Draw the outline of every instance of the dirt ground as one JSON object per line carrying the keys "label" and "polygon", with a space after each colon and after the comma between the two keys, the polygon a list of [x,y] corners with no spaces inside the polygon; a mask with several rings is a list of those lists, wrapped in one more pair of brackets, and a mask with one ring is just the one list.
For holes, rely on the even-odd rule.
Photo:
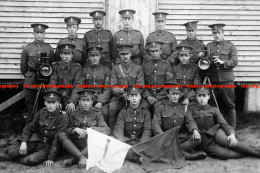
{"label": "dirt ground", "polygon": [[[158,171],[155,173],[215,173],[219,172],[220,173],[260,173],[260,159],[256,158],[248,157],[240,159],[221,160],[210,158],[209,157],[204,160],[198,161],[187,161],[189,165],[181,169],[170,169]],[[0,162],[0,172],[7,173],[60,173],[60,172],[67,173],[81,173],[85,172],[94,173],[102,173],[103,171],[96,167],[92,168],[88,171],[83,169],[79,169],[76,165],[69,168],[60,168],[61,159],[55,163],[53,167],[46,167],[43,165],[39,165],[35,167],[30,167],[21,165],[16,163],[8,162]],[[239,130],[237,132],[241,140],[246,140],[250,144],[256,146],[260,146],[260,118],[254,119],[248,119],[248,117],[246,121],[240,120]],[[115,171],[115,173],[143,173],[145,172],[138,164],[132,163],[126,161],[123,166],[120,170]]]}

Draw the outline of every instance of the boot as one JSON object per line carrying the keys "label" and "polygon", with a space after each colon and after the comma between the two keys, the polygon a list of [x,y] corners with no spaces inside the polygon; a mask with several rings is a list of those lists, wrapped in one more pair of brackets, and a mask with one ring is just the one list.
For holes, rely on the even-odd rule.
{"label": "boot", "polygon": [[236,146],[231,149],[235,149],[234,150],[242,153],[247,155],[254,156],[260,158],[260,147],[256,147],[249,145],[245,144],[244,142],[238,141],[237,146]]}
{"label": "boot", "polygon": [[206,154],[205,152],[201,151],[195,153],[191,153],[193,154],[183,151],[182,152],[185,158],[185,160],[200,160],[205,159],[207,155]]}
{"label": "boot", "polygon": [[84,157],[84,159],[83,157],[80,161],[79,159],[78,167],[81,168],[85,168],[86,166],[86,158],[88,158],[88,147],[86,146],[81,152]]}
{"label": "boot", "polygon": [[6,153],[4,149],[1,153],[0,151],[0,161],[10,161],[11,160],[11,156],[10,158],[9,154]]}
{"label": "boot", "polygon": [[62,167],[64,168],[69,167],[77,163],[77,159],[74,157],[72,157],[72,158],[64,160],[61,164],[61,168]]}
{"label": "boot", "polygon": [[236,110],[235,109],[231,109],[227,111],[227,121],[229,125],[235,129],[236,127]]}
{"label": "boot", "polygon": [[[82,163],[86,162],[86,159],[74,144],[69,140],[64,140],[62,143],[63,148],[67,150],[65,151],[67,151],[73,156],[78,159],[79,164],[84,167],[84,165]],[[64,166],[69,164],[65,163],[64,164]],[[63,161],[65,162],[67,160]]]}

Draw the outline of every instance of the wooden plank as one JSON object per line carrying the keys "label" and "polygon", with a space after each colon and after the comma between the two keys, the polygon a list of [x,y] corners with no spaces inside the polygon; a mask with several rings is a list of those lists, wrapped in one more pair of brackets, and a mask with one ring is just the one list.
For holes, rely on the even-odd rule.
{"label": "wooden plank", "polygon": [[22,91],[20,92],[14,96],[4,102],[0,104],[0,112],[4,110],[15,103],[24,98],[24,91]]}
{"label": "wooden plank", "polygon": [[248,61],[240,61],[239,64],[241,66],[259,66],[260,68],[260,62],[258,61],[259,62],[255,61],[250,61],[252,62]]}
{"label": "wooden plank", "polygon": [[[29,23],[40,23],[38,22],[44,23],[48,23],[46,22],[53,23],[64,23],[64,18],[51,18],[51,19],[44,16],[42,18],[36,17],[30,17],[26,18],[22,17],[6,17],[0,16],[0,22],[19,22],[23,21]],[[86,23],[90,24],[92,23],[92,19],[90,18],[82,18],[82,23]]]}
{"label": "wooden plank", "polygon": [[71,2],[65,3],[59,2],[61,3],[45,2],[37,2],[39,1],[29,2],[17,3],[8,1],[4,2],[2,0],[1,5],[3,7],[7,7],[5,6],[13,7],[11,6],[18,7],[26,7],[24,8],[31,7],[51,7],[68,8],[92,8],[90,7],[99,8],[103,8],[103,3],[99,2],[90,2],[86,1],[85,3],[77,3]]}
{"label": "wooden plank", "polygon": [[260,77],[258,76],[254,77],[250,77],[246,76],[247,77],[236,77],[235,79],[236,83],[237,81],[244,82],[260,82]]}
{"label": "wooden plank", "polygon": [[[258,31],[260,30],[260,26],[242,25],[229,25],[229,24],[225,26],[225,31],[233,31],[235,30],[242,31],[246,30],[244,31]],[[180,30],[185,29],[183,25],[182,25],[183,23],[181,24],[174,24],[168,25],[168,24],[166,21],[167,25],[166,24],[167,28],[169,29],[171,29]],[[206,23],[201,23],[201,22],[200,20],[198,24],[198,28],[199,32],[201,30],[207,30],[209,29],[208,25],[210,24]],[[184,22],[184,24],[185,23],[187,22]]]}
{"label": "wooden plank", "polygon": [[[4,22],[0,23],[0,27],[3,28],[30,28],[31,22],[24,22],[18,21],[20,22]],[[65,25],[64,21],[60,21],[62,22],[56,23],[45,22],[45,24],[50,26],[52,28],[57,28],[64,29],[66,27],[66,23]],[[81,23],[79,26],[79,32],[81,29],[92,28],[93,28],[93,23]],[[73,15],[69,15],[67,16],[71,16]]]}
{"label": "wooden plank", "polygon": [[159,4],[160,8],[159,8],[162,12],[165,9],[171,10],[182,9],[192,9],[209,10],[242,10],[242,11],[246,10],[250,11],[251,10],[259,10],[260,8],[260,6],[254,5],[239,5],[235,4],[226,6],[219,4],[214,5],[202,4],[191,4],[187,5],[179,4],[170,5],[166,4]]}
{"label": "wooden plank", "polygon": [[[48,15],[46,15],[46,13],[40,11],[38,12],[18,12],[14,11],[10,12],[1,12],[1,7],[0,10],[0,16],[18,17],[37,17],[42,18],[43,16],[47,18],[53,18],[51,17],[60,18],[64,18],[69,16],[71,15],[67,13],[65,11],[58,13],[60,12],[56,12],[48,13]],[[88,18],[92,19],[92,17],[85,13],[79,12],[75,12],[77,13],[70,14],[72,15],[75,16],[79,17],[80,18]]]}
{"label": "wooden plank", "polygon": [[[36,0],[39,2],[46,2],[61,3],[72,2],[71,0]],[[35,0],[12,0],[12,2],[35,2]],[[88,0],[88,2],[102,3],[104,1],[102,0]],[[86,0],[73,0],[73,4],[74,3],[79,3],[86,2]],[[10,0],[6,0],[4,1],[8,1]],[[5,0],[1,0],[3,1]]]}
{"label": "wooden plank", "polygon": [[255,20],[256,15],[245,15],[247,16],[239,15],[232,15],[220,14],[212,15],[204,14],[206,15],[190,14],[184,15],[182,14],[178,15],[174,13],[173,15],[169,15],[167,16],[167,20],[175,20],[176,18],[180,20],[185,20],[189,19],[193,20],[194,19],[198,19],[202,21],[203,20],[223,20],[224,17],[224,20]]}
{"label": "wooden plank", "polygon": [[[202,0],[195,0],[197,1],[191,0],[175,1],[164,0],[160,0],[159,3],[159,5],[164,4],[171,5],[180,4],[184,5],[189,4],[189,5],[194,4],[198,4],[202,5],[202,4],[219,5],[234,5],[234,1],[220,0],[217,1],[213,0],[206,0],[208,1]],[[259,1],[251,0],[235,0],[236,4],[239,5],[260,5],[260,3]]]}
{"label": "wooden plank", "polygon": [[[252,26],[259,25],[260,23],[260,21],[253,20],[243,21],[237,21],[228,19],[227,21],[224,17],[222,19],[218,21],[214,20],[206,20],[200,21],[201,24],[208,25],[216,23],[225,23],[229,25],[229,26],[232,25],[248,25]],[[180,21],[176,15],[176,18],[173,20],[167,20],[167,24],[169,25],[174,24],[181,25],[187,21],[187,18],[186,20],[182,19]],[[198,20],[198,18],[191,18],[188,20]]]}
{"label": "wooden plank", "polygon": [[23,75],[21,74],[0,74],[0,79],[10,79],[8,80],[13,79],[24,79]]}
{"label": "wooden plank", "polygon": [[0,64],[0,69],[6,68],[5,69],[7,68],[8,70],[8,68],[13,69],[19,69],[20,68],[20,64],[16,63],[18,64]]}
{"label": "wooden plank", "polygon": [[11,64],[16,64],[20,63],[21,59],[20,58],[20,53],[18,57],[17,55],[17,58],[13,58],[11,59],[3,57],[0,57],[5,59],[0,59],[0,64],[4,64],[2,63],[6,64],[10,63]]}
{"label": "wooden plank", "polygon": [[251,77],[256,76],[254,77],[260,76],[260,72],[259,71],[257,72],[251,72],[253,71],[248,72],[242,71],[244,72],[238,71],[240,72],[236,71],[234,72],[235,76],[240,77],[244,76],[247,77],[245,76]]}
{"label": "wooden plank", "polygon": [[238,66],[234,68],[234,71],[241,71],[239,72],[245,71],[250,72],[254,72],[258,71],[259,73],[260,69],[260,65],[258,68],[258,66],[254,67],[244,66],[245,67],[241,66]]}
{"label": "wooden plank", "polygon": [[0,69],[0,74],[21,74],[21,70],[19,69]]}

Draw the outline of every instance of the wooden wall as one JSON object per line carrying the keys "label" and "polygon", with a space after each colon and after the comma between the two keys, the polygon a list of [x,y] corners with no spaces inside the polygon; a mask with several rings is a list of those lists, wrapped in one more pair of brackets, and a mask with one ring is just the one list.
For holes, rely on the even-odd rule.
{"label": "wooden wall", "polygon": [[20,54],[24,45],[25,46],[34,40],[32,33],[33,29],[29,26],[33,23],[41,22],[47,24],[50,28],[46,30],[45,42],[50,43],[53,48],[56,48],[58,40],[67,36],[66,24],[64,22],[64,18],[70,16],[76,16],[81,18],[82,23],[78,32],[81,39],[85,32],[93,28],[92,19],[89,15],[90,12],[96,10],[104,10],[105,4],[105,0],[34,0],[1,0],[0,11],[0,79],[23,79],[20,70]]}
{"label": "wooden wall", "polygon": [[198,25],[198,37],[206,43],[208,43],[213,40],[210,28],[207,26],[214,23],[224,23],[228,26],[225,27],[225,39],[234,43],[237,48],[239,56],[239,64],[235,69],[236,81],[243,82],[260,82],[260,23],[259,19],[260,15],[260,0],[188,0],[158,0],[158,10],[170,13],[167,19],[167,29],[177,36],[178,42],[186,38],[185,26],[180,26],[187,21],[198,20],[200,21]]}

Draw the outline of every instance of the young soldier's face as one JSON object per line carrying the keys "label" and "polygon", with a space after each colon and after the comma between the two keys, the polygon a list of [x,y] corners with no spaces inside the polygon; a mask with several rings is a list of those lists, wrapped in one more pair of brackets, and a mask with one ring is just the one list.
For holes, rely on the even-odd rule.
{"label": "young soldier's face", "polygon": [[93,20],[92,20],[95,27],[95,28],[100,29],[103,25],[103,20],[104,22],[103,18],[93,18]]}
{"label": "young soldier's face", "polygon": [[57,101],[51,101],[45,100],[45,102],[44,103],[48,112],[52,112],[56,111],[56,110],[59,106],[59,102]]}
{"label": "young soldier's face", "polygon": [[192,39],[196,37],[197,29],[193,29],[195,30],[186,30],[187,36],[187,37]]}
{"label": "young soldier's face", "polygon": [[73,55],[73,53],[71,52],[63,52],[59,54],[61,55],[60,56],[63,62],[66,62],[64,63],[69,64],[71,62]]}
{"label": "young soldier's face", "polygon": [[69,25],[68,27],[67,25],[67,30],[69,34],[69,35],[74,36],[77,34],[78,29],[78,25]]}
{"label": "young soldier's face", "polygon": [[182,64],[189,64],[190,62],[191,55],[189,54],[180,54],[179,52],[179,59]]}
{"label": "young soldier's face", "polygon": [[120,53],[120,57],[122,61],[122,62],[126,63],[130,62],[132,54],[132,52],[127,52],[129,53]]}
{"label": "young soldier's face", "polygon": [[216,42],[220,42],[224,39],[224,35],[223,30],[220,31],[212,32],[213,37]]}
{"label": "young soldier's face", "polygon": [[196,96],[197,102],[200,103],[198,104],[203,106],[207,104],[209,99],[210,99],[210,95],[208,94],[197,94]]}
{"label": "young soldier's face", "polygon": [[85,111],[89,111],[93,104],[93,102],[92,98],[80,98],[79,103],[80,107]]}
{"label": "young soldier's face", "polygon": [[126,29],[130,29],[132,26],[133,21],[133,17],[122,17],[123,28],[124,27]]}
{"label": "young soldier's face", "polygon": [[149,52],[152,58],[155,59],[159,59],[161,55],[162,51],[161,49],[157,49],[155,50],[149,50]]}
{"label": "young soldier's face", "polygon": [[130,94],[128,97],[129,100],[131,105],[136,106],[140,104],[141,96],[140,94]]}
{"label": "young soldier's face", "polygon": [[156,20],[155,22],[155,26],[157,31],[164,31],[165,29],[166,21],[164,20]]}
{"label": "young soldier's face", "polygon": [[90,53],[89,58],[91,62],[91,64],[95,65],[99,65],[101,57],[101,54],[91,54]]}
{"label": "young soldier's face", "polygon": [[177,103],[179,99],[180,96],[179,93],[174,93],[173,91],[169,91],[168,95],[170,102]]}
{"label": "young soldier's face", "polygon": [[33,34],[35,38],[35,40],[39,41],[43,41],[45,36],[45,31],[38,31],[34,30]]}

